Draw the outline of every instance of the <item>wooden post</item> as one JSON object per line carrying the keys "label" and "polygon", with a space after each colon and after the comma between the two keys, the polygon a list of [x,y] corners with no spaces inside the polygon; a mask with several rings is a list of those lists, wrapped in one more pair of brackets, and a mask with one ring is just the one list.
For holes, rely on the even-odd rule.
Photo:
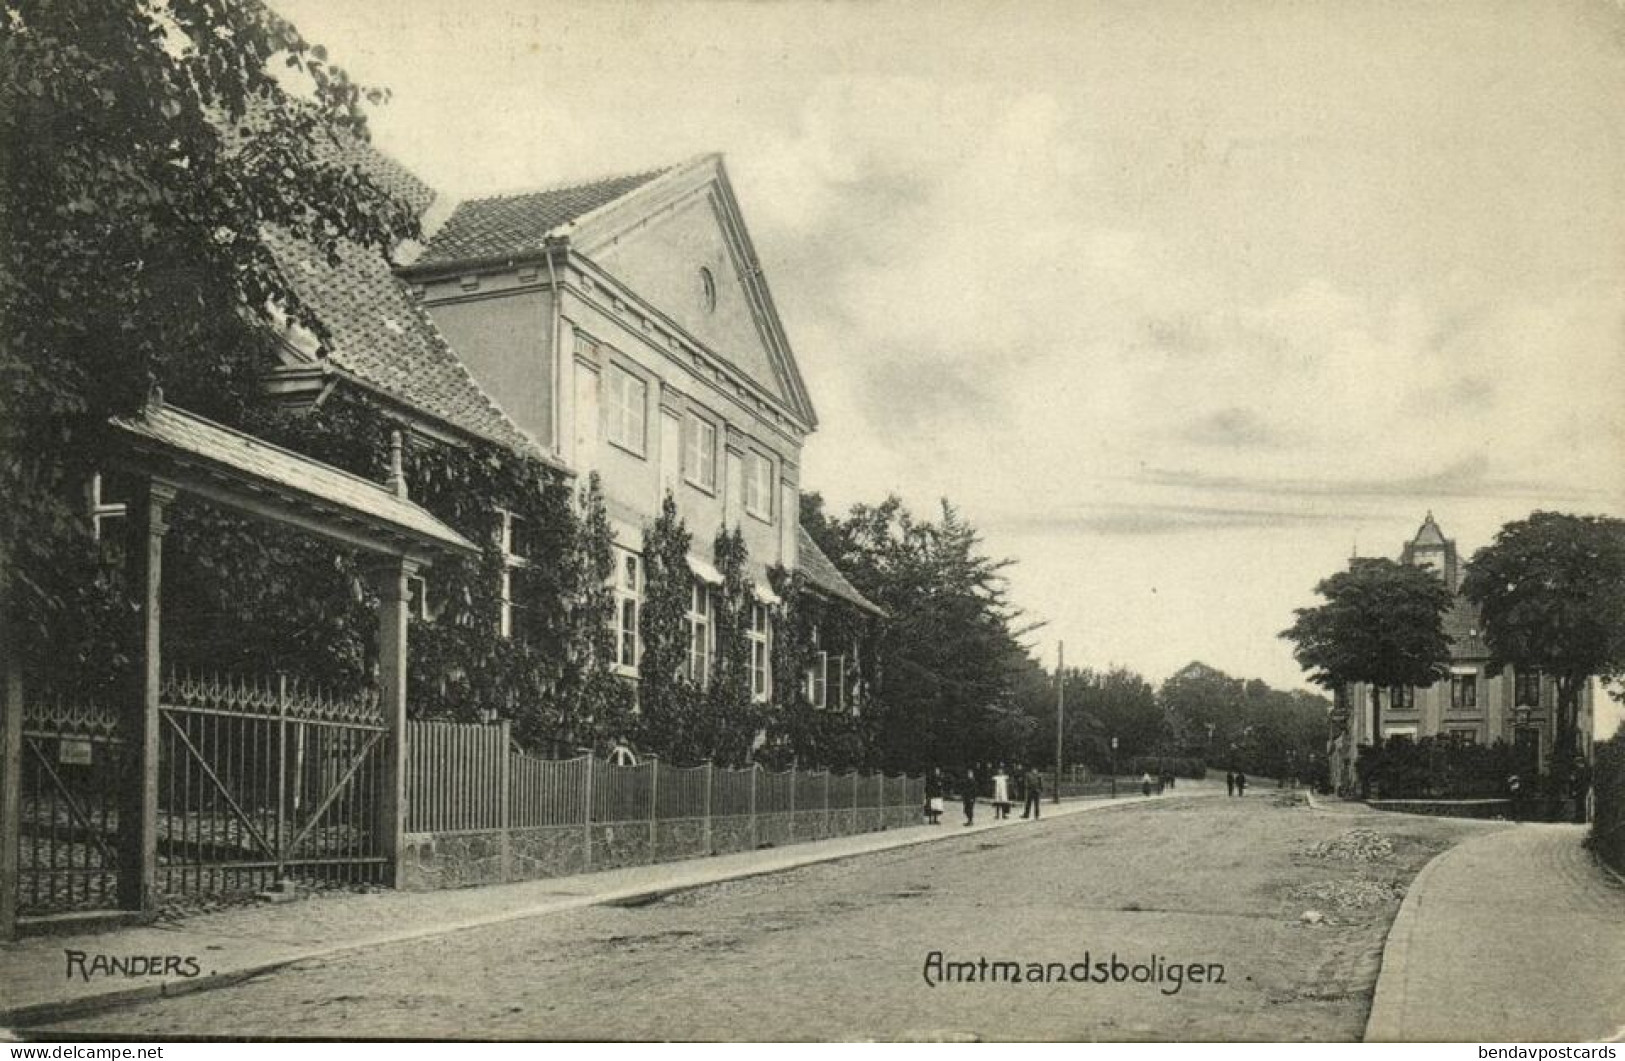
{"label": "wooden post", "polygon": [[753,762],[751,768],[748,803],[750,828],[750,848],[755,851],[759,846],[759,832],[757,816],[757,779],[760,772],[760,765]]}
{"label": "wooden post", "polygon": [[16,939],[16,919],[20,879],[21,782],[24,693],[19,640],[4,599],[0,596],[0,668],[3,672],[0,696],[0,770],[0,941]]}
{"label": "wooden post", "polygon": [[404,877],[406,803],[407,723],[407,646],[410,591],[407,580],[418,571],[417,563],[405,557],[391,557],[376,561],[368,571],[379,598],[379,687],[380,707],[387,732],[377,818],[381,853],[386,860],[385,873],[390,887],[401,887]]}
{"label": "wooden post", "polygon": [[511,801],[511,754],[510,750],[511,730],[511,720],[504,719],[499,722],[500,733],[498,810],[500,835],[500,878],[504,883],[512,880],[511,865],[512,854],[510,833],[511,827],[510,807]]}
{"label": "wooden post", "polygon": [[649,862],[658,861],[657,852],[658,843],[657,826],[657,808],[659,769],[660,760],[655,756],[652,760],[649,805]]}
{"label": "wooden post", "polygon": [[589,749],[586,758],[586,765],[584,775],[583,824],[584,868],[590,872],[592,866],[592,823],[593,781],[593,771],[595,760],[595,753]]}
{"label": "wooden post", "polygon": [[137,754],[138,771],[123,795],[119,830],[120,864],[118,887],[121,908],[145,911],[157,909],[157,867],[158,797],[160,764],[161,626],[162,561],[167,509],[177,493],[172,485],[149,479],[137,492],[129,507],[129,561],[130,583],[140,595],[140,643],[137,649],[135,683],[136,701],[123,717],[129,727],[129,745]]}
{"label": "wooden post", "polygon": [[790,773],[789,796],[789,812],[787,828],[787,843],[793,843],[795,834],[796,795],[796,780],[798,772],[793,764]]}
{"label": "wooden post", "polygon": [[713,853],[712,801],[712,791],[714,780],[714,764],[708,760],[705,764],[705,784],[702,835],[702,849],[704,853],[709,854]]}

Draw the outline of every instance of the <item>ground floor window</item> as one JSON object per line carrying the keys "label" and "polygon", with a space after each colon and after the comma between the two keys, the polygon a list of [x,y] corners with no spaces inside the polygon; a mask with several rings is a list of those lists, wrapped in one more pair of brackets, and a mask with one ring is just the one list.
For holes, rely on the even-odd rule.
{"label": "ground floor window", "polygon": [[615,617],[616,661],[622,672],[635,672],[638,664],[638,621],[642,582],[640,558],[636,554],[623,550],[617,550],[617,571],[615,577],[616,610]]}
{"label": "ground floor window", "polygon": [[753,602],[751,606],[751,623],[748,636],[750,651],[751,691],[753,700],[760,702],[767,700],[770,694],[770,626],[767,606]]}
{"label": "ground floor window", "polygon": [[702,685],[708,681],[711,663],[713,634],[711,593],[709,587],[703,582],[697,579],[692,583],[690,608],[688,613],[689,633],[689,653],[687,673],[691,680]]}

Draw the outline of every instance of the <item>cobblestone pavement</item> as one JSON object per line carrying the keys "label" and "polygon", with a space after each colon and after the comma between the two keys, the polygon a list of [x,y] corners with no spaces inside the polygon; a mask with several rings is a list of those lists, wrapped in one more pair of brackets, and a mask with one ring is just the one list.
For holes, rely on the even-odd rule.
{"label": "cobblestone pavement", "polygon": [[[968,832],[954,839],[706,887],[639,906],[589,908],[314,960],[228,989],[145,1003],[32,1031],[45,1034],[490,1038],[700,1039],[862,1039],[1355,1040],[1363,1030],[1384,939],[1405,884],[1432,855],[1455,841],[1505,826],[1388,815],[1328,815],[1262,791],[1255,797],[1149,801],[1107,813],[1074,815],[1027,828]],[[1098,963],[1151,966],[1162,982],[926,982],[932,953],[947,962]],[[1383,861],[1356,863],[1316,856],[1314,847],[1356,827],[1379,830],[1393,845]],[[1173,984],[1166,969],[1193,963],[1213,982]]]}
{"label": "cobblestone pavement", "polygon": [[1393,931],[1366,1038],[1383,1041],[1565,1041],[1625,1038],[1625,883],[1605,872],[1582,846],[1584,827],[1569,825],[1527,825],[1475,839],[1446,853],[1420,877]]}

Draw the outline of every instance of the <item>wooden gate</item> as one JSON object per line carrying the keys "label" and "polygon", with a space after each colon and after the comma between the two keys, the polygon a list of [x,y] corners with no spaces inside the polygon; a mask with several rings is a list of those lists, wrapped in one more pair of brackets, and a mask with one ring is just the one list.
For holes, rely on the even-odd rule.
{"label": "wooden gate", "polygon": [[47,696],[26,700],[23,711],[17,894],[17,912],[28,915],[113,907],[118,899],[120,809],[134,778],[133,760],[114,711],[75,699]]}
{"label": "wooden gate", "polygon": [[264,889],[283,879],[340,883],[385,882],[387,861],[381,836],[380,799],[386,771],[387,729],[376,694],[337,699],[281,679],[266,681],[172,677],[164,682],[160,699],[158,889],[173,896]]}

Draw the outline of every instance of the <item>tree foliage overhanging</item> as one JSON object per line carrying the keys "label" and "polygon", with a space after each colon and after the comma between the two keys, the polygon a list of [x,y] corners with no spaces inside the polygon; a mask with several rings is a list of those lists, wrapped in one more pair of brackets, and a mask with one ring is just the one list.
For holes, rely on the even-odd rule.
{"label": "tree foliage overhanging", "polygon": [[0,557],[0,590],[10,591],[23,638],[49,643],[49,622],[77,603],[51,572],[59,566],[95,567],[78,495],[90,473],[104,466],[107,417],[134,411],[155,382],[191,410],[234,422],[255,399],[273,339],[261,322],[268,312],[284,314],[323,334],[277,266],[264,237],[272,226],[330,256],[345,239],[379,250],[416,231],[415,215],[347,160],[347,149],[368,136],[361,105],[383,95],[355,84],[285,20],[257,0],[15,0],[0,21],[0,315]]}

